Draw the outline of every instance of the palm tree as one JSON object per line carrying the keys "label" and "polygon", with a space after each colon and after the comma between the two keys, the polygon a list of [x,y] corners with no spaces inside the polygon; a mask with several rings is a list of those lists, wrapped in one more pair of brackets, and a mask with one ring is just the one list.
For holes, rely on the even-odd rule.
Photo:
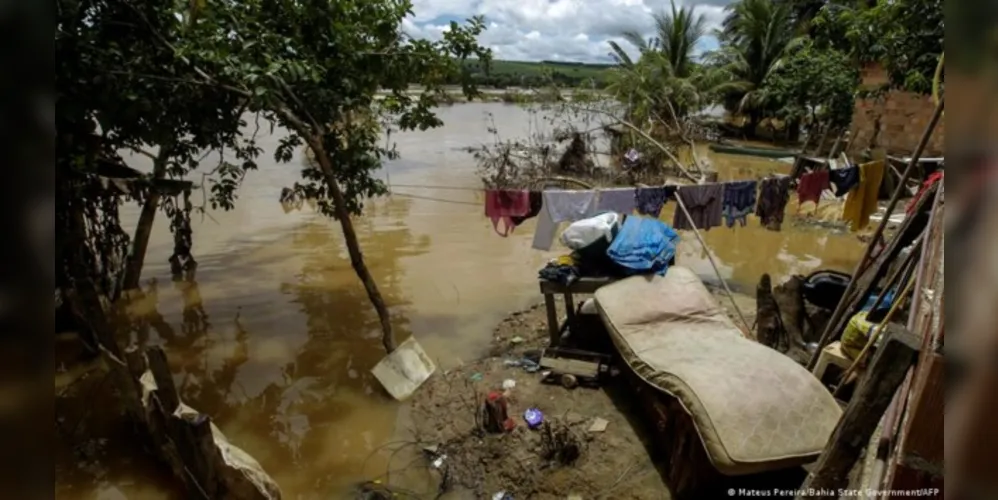
{"label": "palm tree", "polygon": [[787,3],[777,0],[741,0],[726,7],[727,15],[718,34],[723,47],[708,56],[709,64],[723,75],[721,83],[713,89],[728,110],[749,115],[749,131],[754,131],[768,104],[764,84],[767,78],[780,64],[788,46],[795,41],[795,33],[792,12]]}
{"label": "palm tree", "polygon": [[610,40],[611,55],[619,65],[607,90],[616,94],[621,101],[627,103],[632,118],[650,118],[653,112],[667,117],[672,111],[681,117],[700,101],[695,80],[697,74],[694,53],[696,45],[706,33],[706,20],[704,16],[696,13],[693,6],[678,8],[673,0],[670,11],[654,13],[655,35],[648,39],[633,31],[623,33],[622,37],[637,49],[640,55],[636,62],[615,42]]}

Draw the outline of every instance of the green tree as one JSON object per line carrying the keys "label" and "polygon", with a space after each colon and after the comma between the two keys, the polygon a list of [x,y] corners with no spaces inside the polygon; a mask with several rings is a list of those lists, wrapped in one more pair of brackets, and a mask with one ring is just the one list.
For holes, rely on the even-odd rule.
{"label": "green tree", "polygon": [[697,13],[694,6],[677,7],[673,0],[670,10],[654,14],[655,35],[646,41],[638,32],[626,32],[621,36],[639,51],[640,57],[636,62],[614,41],[609,42],[617,66],[609,80],[607,89],[628,106],[630,120],[637,123],[656,116],[669,117],[674,113],[680,118],[700,105],[697,67],[694,61],[694,52],[698,43],[706,33],[706,17]]}
{"label": "green tree", "polygon": [[[466,95],[477,94],[461,64],[471,56],[487,66],[492,55],[475,42],[484,27],[479,17],[464,26],[453,22],[440,42],[411,39],[401,30],[402,19],[413,12],[409,0],[358,2],[350,0],[270,0],[164,3],[127,0],[62,1],[59,6],[63,40],[57,35],[57,55],[70,66],[59,69],[60,110],[57,114],[63,171],[90,180],[97,159],[116,158],[120,148],[188,138],[210,125],[209,134],[194,144],[200,148],[239,148],[248,163],[233,166],[230,180],[213,189],[218,205],[229,206],[240,176],[251,165],[256,146],[243,144],[239,129],[243,112],[257,113],[291,131],[276,151],[278,161],[290,161],[294,149],[305,145],[315,153],[316,166],[304,169],[302,181],[291,187],[296,196],[315,198],[320,211],[340,221],[352,265],[377,311],[387,351],[396,348],[387,307],[364,262],[350,216],[362,212],[364,199],[385,193],[385,186],[372,176],[383,160],[398,153],[380,144],[383,124],[404,129],[425,129],[441,125],[433,110],[444,93],[443,84],[460,76]],[[162,121],[172,111],[179,113],[173,138]],[[111,214],[108,225],[120,241],[116,214]],[[407,92],[410,83],[423,85],[423,93],[413,96]],[[68,214],[73,199],[67,189],[63,194]],[[196,166],[196,162],[170,160],[170,164]],[[383,102],[375,99],[379,90],[389,94]],[[70,186],[69,176],[59,181]]]}
{"label": "green tree", "polygon": [[741,0],[726,7],[727,12],[719,37],[722,47],[709,55],[709,65],[722,76],[715,75],[714,79],[721,82],[713,91],[729,111],[746,114],[749,118],[748,126],[750,133],[754,133],[756,126],[770,108],[764,86],[766,80],[781,64],[786,49],[795,38],[791,12],[787,5],[770,0]]}
{"label": "green tree", "polygon": [[891,86],[921,93],[929,93],[932,89],[932,83],[943,49],[945,24],[941,0],[875,0],[851,2],[830,3],[824,7],[814,19],[813,37],[820,46],[833,48],[849,54],[857,64],[873,62],[883,64],[888,73]]}
{"label": "green tree", "polygon": [[763,83],[763,89],[774,109],[774,115],[786,122],[790,128],[809,120],[812,124],[824,121],[834,128],[847,127],[852,117],[855,95],[859,81],[859,70],[844,53],[831,49],[818,49],[812,41],[807,41],[787,49],[782,64],[771,72]]}
{"label": "green tree", "polygon": [[[124,2],[106,1],[60,0],[56,3],[55,55],[61,62],[56,67],[56,181],[57,289],[67,292],[67,302],[79,327],[91,337],[110,334],[99,296],[113,299],[123,289],[137,286],[153,217],[160,208],[169,213],[178,253],[189,253],[189,229],[185,223],[190,214],[175,195],[190,188],[168,181],[185,180],[201,163],[203,150],[220,150],[228,153],[206,179],[210,204],[230,209],[236,197],[236,188],[246,171],[255,168],[253,160],[259,151],[252,138],[239,133],[247,101],[222,89],[201,85],[183,77],[187,70],[144,24],[137,23],[132,9]],[[144,205],[133,241],[117,219],[120,199],[99,176],[135,175],[126,168],[118,152],[131,149],[152,157],[154,167],[152,175],[129,178],[125,198]],[[172,36],[184,27],[176,21],[173,8],[158,7],[147,10],[148,22],[166,26],[163,36]],[[110,337],[105,337],[106,348],[116,349]]]}
{"label": "green tree", "polygon": [[[290,161],[292,149],[304,145],[314,152],[317,166],[303,169],[304,181],[291,187],[297,195],[316,199],[320,211],[339,220],[352,264],[380,318],[385,349],[391,353],[396,347],[387,306],[363,259],[351,216],[362,212],[364,198],[386,193],[386,187],[372,175],[384,159],[397,156],[397,152],[381,144],[381,124],[388,123],[400,128],[423,130],[443,124],[433,111],[445,94],[444,85],[457,74],[463,77],[463,89],[470,98],[478,94],[462,64],[471,56],[488,65],[492,53],[478,45],[475,38],[484,30],[483,19],[473,17],[465,27],[453,21],[439,42],[409,38],[401,29],[402,20],[413,12],[410,0],[383,0],[375,3],[347,0],[317,0],[303,1],[259,0],[235,3],[208,3],[191,13],[189,25],[175,45],[175,57],[190,62],[190,79],[217,89],[225,89],[249,103],[249,107],[291,131],[275,153],[279,161]],[[424,90],[417,97],[408,94],[410,84],[420,84]],[[381,103],[375,98],[379,91],[389,94]]]}

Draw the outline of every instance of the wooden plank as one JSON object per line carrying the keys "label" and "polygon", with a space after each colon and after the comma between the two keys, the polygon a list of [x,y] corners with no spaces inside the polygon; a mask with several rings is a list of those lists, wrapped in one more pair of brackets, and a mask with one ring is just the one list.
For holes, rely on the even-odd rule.
{"label": "wooden plank", "polygon": [[539,280],[539,286],[542,294],[563,294],[567,293],[578,294],[592,294],[601,287],[619,280],[617,278],[607,277],[581,277],[570,285],[566,286],[560,283],[546,280]]}
{"label": "wooden plank", "polygon": [[944,440],[943,436],[945,391],[944,384],[944,357],[936,353],[923,353],[916,374],[906,421],[901,433],[900,450],[902,454],[911,454],[941,468],[943,461]]}
{"label": "wooden plank", "polygon": [[[942,115],[944,107],[944,101],[940,100],[929,123],[928,123],[905,171],[900,185],[895,191],[885,210],[885,216],[879,224],[866,248],[863,256],[857,264],[842,299],[836,308],[820,340],[815,353],[808,363],[807,368],[812,370],[817,360],[817,354],[841,333],[840,324],[844,324],[852,315],[846,309],[847,302],[867,267],[868,261],[872,256],[874,247],[879,241],[904,190],[904,184],[914,171],[917,162],[929,141],[934,130]],[[879,129],[871,139],[871,147],[875,141]],[[856,302],[864,299],[865,294],[859,294]],[[919,204],[924,201],[930,196],[923,196]],[[913,218],[909,217],[906,222]],[[938,186],[937,182],[934,187]]]}
{"label": "wooden plank", "polygon": [[566,311],[567,321],[570,326],[575,324],[575,307],[573,294],[570,292],[568,292],[564,294],[563,293]]}
{"label": "wooden plank", "polygon": [[889,485],[885,485],[883,489],[890,491],[905,491],[926,490],[928,494],[919,498],[940,499],[944,498],[943,493],[944,480],[942,475],[936,475],[925,472],[901,463],[897,463],[892,472],[891,480]]}
{"label": "wooden plank", "polygon": [[812,473],[808,477],[802,490],[815,490],[828,495],[817,495],[826,498],[838,498],[837,491],[848,486],[850,472],[856,463],[863,449],[869,442],[885,411],[891,402],[896,391],[903,381],[910,366],[916,361],[920,340],[902,327],[890,325],[884,343],[877,352],[870,366],[851,400]]}
{"label": "wooden plank", "polygon": [[188,488],[191,498],[218,498],[218,488],[219,482],[214,465],[215,461],[213,455],[216,449],[212,435],[210,420],[207,415],[200,413],[183,415],[170,418],[173,437],[174,442],[182,459],[185,470]]}
{"label": "wooden plank", "polygon": [[157,346],[146,349],[146,355],[149,367],[152,373],[157,386],[157,394],[165,412],[168,414],[174,413],[179,404],[179,396],[176,389],[171,372],[166,359],[165,353],[162,348]]}
{"label": "wooden plank", "polygon": [[[891,264],[903,248],[915,240],[928,226],[928,215],[920,215],[925,204],[930,203],[936,193],[932,191],[921,198],[912,216],[907,216],[896,234],[874,259],[871,264],[852,278],[846,293],[840,301],[819,342],[818,348],[812,356],[807,366],[809,370],[813,369],[821,350],[830,343],[838,339],[844,330],[847,323],[860,309],[872,290],[888,272]],[[871,258],[874,241],[868,247]],[[937,189],[938,183],[929,189]]]}
{"label": "wooden plank", "polygon": [[570,374],[585,377],[597,377],[599,374],[599,364],[581,360],[546,357],[541,357],[540,364],[542,368],[548,368],[558,373],[565,374]]}
{"label": "wooden plank", "polygon": [[554,297],[551,293],[545,293],[544,296],[547,319],[548,328],[550,340],[549,345],[554,346],[558,345],[560,338],[560,331]]}

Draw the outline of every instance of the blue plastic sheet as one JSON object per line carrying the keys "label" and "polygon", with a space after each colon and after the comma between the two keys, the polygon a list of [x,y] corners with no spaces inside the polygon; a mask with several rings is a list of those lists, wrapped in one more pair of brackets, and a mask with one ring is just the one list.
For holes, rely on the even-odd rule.
{"label": "blue plastic sheet", "polygon": [[656,273],[664,276],[669,263],[674,258],[679,238],[678,233],[665,223],[655,218],[635,216],[628,216],[619,232],[607,250],[607,256],[618,265],[633,274],[647,274]]}

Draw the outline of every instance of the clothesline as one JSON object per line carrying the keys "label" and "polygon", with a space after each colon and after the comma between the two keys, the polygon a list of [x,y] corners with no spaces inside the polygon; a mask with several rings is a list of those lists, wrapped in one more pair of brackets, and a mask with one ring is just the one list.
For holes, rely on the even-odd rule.
{"label": "clothesline", "polygon": [[[577,221],[610,211],[625,214],[636,213],[658,218],[664,205],[681,198],[688,211],[675,211],[672,227],[679,230],[688,230],[694,227],[704,230],[723,225],[734,228],[735,222],[745,227],[748,215],[755,215],[768,230],[780,231],[791,193],[793,178],[785,175],[773,175],[760,180],[747,180],[688,185],[671,185],[652,187],[615,187],[580,190],[486,190],[485,203],[486,216],[492,220],[496,232],[505,237],[527,218],[539,217],[533,247],[543,250],[549,249],[559,223]],[[873,161],[862,165],[830,170],[815,170],[802,175],[797,185],[798,207],[809,200],[817,207],[823,192],[834,184],[836,197],[848,196],[841,217],[850,222],[853,230],[863,229],[876,209],[880,187],[884,175],[885,161]],[[500,221],[506,227],[499,229]]]}

